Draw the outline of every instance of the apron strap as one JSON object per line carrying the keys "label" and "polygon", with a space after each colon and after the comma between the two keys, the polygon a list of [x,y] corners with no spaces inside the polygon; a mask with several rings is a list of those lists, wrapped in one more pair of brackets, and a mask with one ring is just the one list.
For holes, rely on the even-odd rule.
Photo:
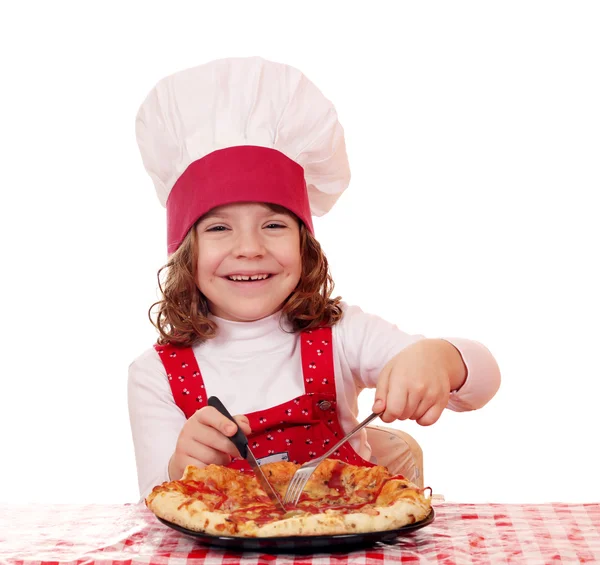
{"label": "apron strap", "polygon": [[191,347],[183,347],[170,344],[164,345],[155,344],[154,346],[165,368],[175,403],[184,413],[186,418],[190,418],[197,410],[207,405],[207,396],[200,370],[195,356]]}

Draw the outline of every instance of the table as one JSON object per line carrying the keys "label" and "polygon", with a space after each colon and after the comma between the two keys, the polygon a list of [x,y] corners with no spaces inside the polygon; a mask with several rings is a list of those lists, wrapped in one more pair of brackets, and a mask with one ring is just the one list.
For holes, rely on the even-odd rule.
{"label": "table", "polygon": [[237,563],[279,565],[328,565],[406,563],[448,564],[545,563],[600,563],[600,504],[562,504],[525,505],[440,503],[435,505],[436,518],[433,523],[392,543],[350,552],[308,555],[249,553],[241,554],[199,546],[196,541],[159,523],[151,512],[141,504],[108,505],[0,505],[0,563],[13,565],[67,564],[88,565],[198,565],[206,563],[232,565]]}

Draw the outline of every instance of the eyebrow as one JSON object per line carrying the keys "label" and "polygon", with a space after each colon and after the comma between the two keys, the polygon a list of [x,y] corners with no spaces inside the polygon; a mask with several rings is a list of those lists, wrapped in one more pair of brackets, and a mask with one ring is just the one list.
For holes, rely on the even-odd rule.
{"label": "eyebrow", "polygon": [[226,214],[215,212],[209,211],[200,218],[200,222],[213,218],[225,218]]}
{"label": "eyebrow", "polygon": [[[200,223],[212,219],[216,218],[225,220],[229,218],[229,214],[225,211],[210,211],[203,215],[202,218],[197,222]],[[289,213],[282,211],[275,210],[269,207],[266,207],[265,212],[266,216],[272,215],[289,216],[291,217]]]}

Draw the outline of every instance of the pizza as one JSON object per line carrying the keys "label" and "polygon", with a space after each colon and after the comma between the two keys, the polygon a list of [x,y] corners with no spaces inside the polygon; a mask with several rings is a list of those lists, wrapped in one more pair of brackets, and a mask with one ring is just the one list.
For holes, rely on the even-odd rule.
{"label": "pizza", "polygon": [[[188,465],[181,480],[167,482],[155,487],[145,500],[147,506],[158,517],[193,531],[222,536],[253,537],[306,536],[377,532],[396,529],[425,519],[431,512],[430,496],[425,496],[425,489],[421,489],[400,475],[392,476],[386,468],[381,466],[368,467],[354,466],[338,460],[326,459],[317,468],[307,483],[297,506],[287,505],[285,513],[270,500],[251,471],[246,472],[216,465],[209,465],[201,469]],[[261,467],[275,490],[283,497],[288,484],[299,465],[289,462],[273,462]]]}

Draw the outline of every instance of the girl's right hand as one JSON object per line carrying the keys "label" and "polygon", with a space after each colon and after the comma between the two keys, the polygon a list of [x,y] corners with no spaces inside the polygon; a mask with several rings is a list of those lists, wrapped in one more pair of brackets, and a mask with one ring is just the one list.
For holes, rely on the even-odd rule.
{"label": "girl's right hand", "polygon": [[[237,426],[214,408],[207,406],[196,411],[186,422],[179,435],[175,450],[170,460],[168,471],[171,480],[177,480],[181,478],[187,465],[193,465],[200,468],[210,464],[226,465],[230,462],[232,457],[240,457],[239,452],[229,438],[237,432]],[[235,420],[246,435],[252,433],[246,416],[234,416]]]}

